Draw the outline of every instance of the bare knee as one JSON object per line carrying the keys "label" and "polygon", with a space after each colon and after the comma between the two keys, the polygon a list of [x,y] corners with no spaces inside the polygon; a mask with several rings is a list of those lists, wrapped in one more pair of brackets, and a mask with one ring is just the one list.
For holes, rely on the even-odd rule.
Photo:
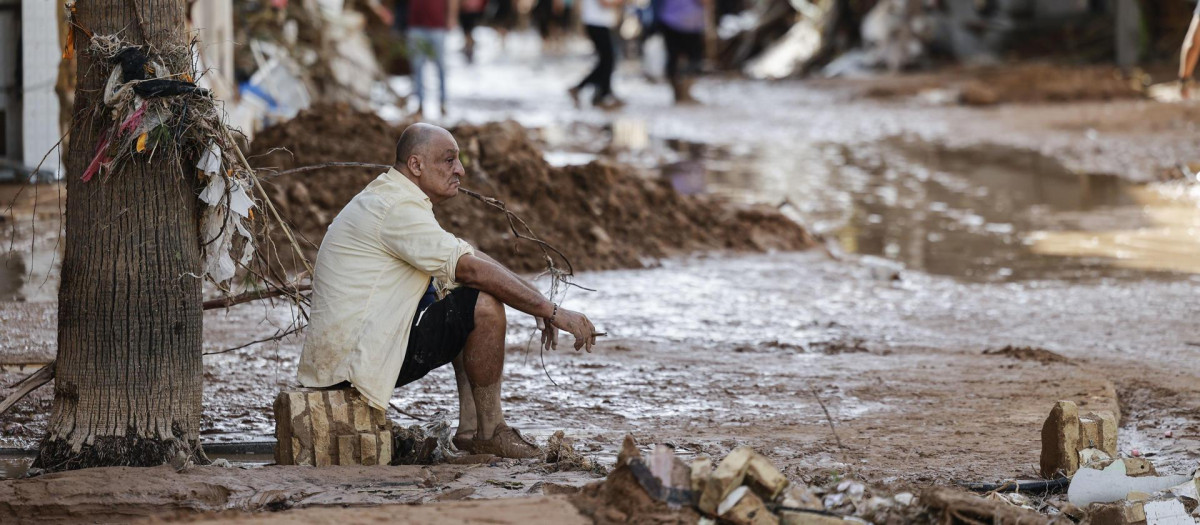
{"label": "bare knee", "polygon": [[475,308],[474,319],[477,327],[497,327],[502,331],[506,324],[506,315],[504,305],[494,297],[489,294],[483,292],[479,292]]}

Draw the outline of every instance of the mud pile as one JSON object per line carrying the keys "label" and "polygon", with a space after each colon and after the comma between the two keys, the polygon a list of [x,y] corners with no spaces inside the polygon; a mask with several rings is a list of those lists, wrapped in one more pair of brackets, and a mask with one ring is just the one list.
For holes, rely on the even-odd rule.
{"label": "mud pile", "polygon": [[[662,257],[701,250],[761,251],[805,249],[814,243],[806,231],[771,207],[739,207],[710,198],[679,195],[668,182],[645,179],[624,168],[599,162],[561,168],[550,167],[523,127],[513,122],[460,126],[451,130],[459,143],[467,175],[462,186],[501,200],[527,222],[537,235],[563,252],[577,270],[643,267]],[[356,112],[345,106],[316,106],[288,123],[261,131],[252,145],[252,165],[279,170],[334,161],[351,161],[390,164],[394,156],[393,146],[403,127],[393,127],[371,114]],[[293,225],[309,258],[313,258],[329,222],[353,196],[380,173],[379,169],[340,166],[268,179],[267,187],[282,216]],[[463,194],[434,208],[443,227],[518,271],[544,270],[544,255],[536,244],[516,240],[503,213]],[[297,269],[301,265],[289,263],[284,240],[277,231],[271,235],[286,266]]]}

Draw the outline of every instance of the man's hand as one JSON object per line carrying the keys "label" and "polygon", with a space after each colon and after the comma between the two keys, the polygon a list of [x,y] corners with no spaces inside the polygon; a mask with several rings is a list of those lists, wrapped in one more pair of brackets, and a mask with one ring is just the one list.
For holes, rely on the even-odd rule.
{"label": "man's hand", "polygon": [[535,317],[537,324],[537,328],[542,332],[540,349],[548,350],[555,350],[557,347],[558,328],[549,323],[547,318]]}
{"label": "man's hand", "polygon": [[[561,329],[570,333],[575,337],[574,350],[586,349],[589,354],[596,339],[596,333],[594,325],[581,313],[561,308],[560,307],[552,323],[546,323],[554,328]],[[553,333],[553,340],[557,340],[557,333]],[[556,342],[552,341],[552,349],[556,347]],[[543,332],[543,339],[548,335]]]}

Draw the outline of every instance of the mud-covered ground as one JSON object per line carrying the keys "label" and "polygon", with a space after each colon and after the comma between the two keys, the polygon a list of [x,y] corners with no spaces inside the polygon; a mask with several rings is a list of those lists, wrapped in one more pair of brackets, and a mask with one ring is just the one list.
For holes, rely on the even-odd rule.
{"label": "mud-covered ground", "polygon": [[[795,480],[817,483],[844,474],[894,487],[1036,476],[1041,423],[1054,400],[1071,399],[1088,409],[1120,409],[1122,453],[1138,448],[1164,472],[1190,472],[1200,450],[1200,332],[1194,318],[1200,307],[1196,204],[1186,183],[1140,186],[1197,160],[1193,136],[1200,108],[1133,100],[978,108],[935,104],[921,97],[871,98],[867,91],[894,83],[892,79],[760,83],[724,78],[703,80],[696,89],[703,106],[674,109],[665,86],[648,84],[630,62],[624,65],[615,87],[630,105],[617,113],[572,109],[564,88],[590,65],[580,54],[536,60],[527,39],[511,39],[507,58],[487,54],[470,70],[459,63],[451,70],[450,119],[481,122],[512,118],[538,130],[551,163],[584,162],[599,155],[632,164],[651,176],[667,177],[680,192],[722,193],[737,199],[775,204],[824,238],[828,251],[742,255],[703,253],[664,260],[654,268],[582,273],[577,282],[598,291],[571,290],[564,304],[587,313],[609,336],[590,354],[529,352],[530,323],[513,311],[504,399],[510,423],[543,442],[555,429],[577,438],[580,450],[610,464],[625,433],[642,443],[671,442],[684,455],[722,456],[738,444],[755,446]],[[206,357],[205,439],[214,442],[270,439],[273,395],[294,384],[298,338]],[[526,495],[548,476],[527,463],[447,468],[455,473],[407,485],[403,496],[371,492],[369,503],[427,501],[446,491],[470,486],[468,498]],[[5,363],[44,362],[53,347],[53,302],[0,302]],[[287,308],[247,305],[205,316],[205,351],[214,352],[266,336],[291,320]],[[394,394],[394,405],[423,418],[454,416],[451,374],[444,370]],[[50,403],[49,388],[22,402],[3,426],[2,446],[34,447]],[[590,473],[554,473],[553,483],[578,484],[594,479]],[[320,496],[297,496],[298,505],[329,503]],[[487,482],[516,477],[521,491]],[[6,370],[0,384],[10,385],[23,373]],[[1035,348],[984,355],[1007,346]]]}

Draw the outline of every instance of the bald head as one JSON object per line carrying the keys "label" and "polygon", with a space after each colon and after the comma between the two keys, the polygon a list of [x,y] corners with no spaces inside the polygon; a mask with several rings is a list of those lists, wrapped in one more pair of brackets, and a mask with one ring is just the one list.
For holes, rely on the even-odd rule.
{"label": "bald head", "polygon": [[405,166],[412,155],[421,155],[425,153],[424,149],[436,138],[452,138],[450,132],[438,126],[425,123],[416,123],[406,127],[396,145],[396,151],[395,166],[400,167]]}
{"label": "bald head", "polygon": [[396,160],[394,168],[415,184],[436,204],[457,194],[461,178],[465,175],[463,166],[459,157],[459,148],[451,133],[440,127],[422,123],[409,125],[403,132],[396,146]]}

